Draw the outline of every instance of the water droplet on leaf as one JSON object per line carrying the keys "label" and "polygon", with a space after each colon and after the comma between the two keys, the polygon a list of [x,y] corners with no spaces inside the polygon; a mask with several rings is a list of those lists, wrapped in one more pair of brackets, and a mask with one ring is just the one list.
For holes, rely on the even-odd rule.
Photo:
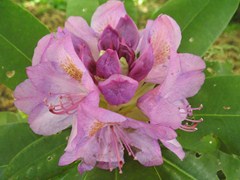
{"label": "water droplet on leaf", "polygon": [[230,110],[232,108],[229,106],[223,106],[223,109],[226,110]]}
{"label": "water droplet on leaf", "polygon": [[84,12],[87,12],[87,8],[83,8],[82,11],[82,12],[86,13]]}
{"label": "water droplet on leaf", "polygon": [[189,40],[190,44],[191,43],[195,40],[194,39],[192,36]]}
{"label": "water droplet on leaf", "polygon": [[8,78],[12,78],[15,74],[15,71],[14,70],[12,71],[8,71],[7,70],[6,75]]}
{"label": "water droplet on leaf", "polygon": [[26,172],[26,177],[30,179],[34,177],[35,175],[35,169],[32,167],[30,167]]}
{"label": "water droplet on leaf", "polygon": [[47,159],[47,161],[49,161],[53,160],[53,156],[48,156]]}
{"label": "water droplet on leaf", "polygon": [[214,70],[211,68],[207,68],[207,71],[212,74],[214,73]]}

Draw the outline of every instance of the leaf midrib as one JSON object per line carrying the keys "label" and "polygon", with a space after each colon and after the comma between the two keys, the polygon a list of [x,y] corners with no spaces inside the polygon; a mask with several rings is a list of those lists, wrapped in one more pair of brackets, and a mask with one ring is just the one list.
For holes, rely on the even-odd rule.
{"label": "leaf midrib", "polygon": [[163,157],[164,163],[168,164],[177,170],[191,179],[196,180],[198,180],[190,174],[185,171],[178,166],[173,163],[169,160]]}
{"label": "leaf midrib", "polygon": [[[53,152],[54,152],[63,146],[67,145],[65,144],[67,143],[64,143],[59,145],[51,151],[49,151],[40,156],[38,157],[40,158],[37,158],[26,166],[24,166],[24,168],[19,170],[13,174],[12,175],[10,178],[11,179],[24,169],[26,169],[39,160],[45,156],[45,155],[50,154]],[[31,145],[30,143],[29,147]],[[10,161],[9,165],[11,163]],[[20,151],[21,152],[24,150]]]}
{"label": "leaf midrib", "polygon": [[213,117],[240,117],[240,114],[196,114],[193,116],[203,116],[208,117],[206,116]]}
{"label": "leaf midrib", "polygon": [[199,17],[199,15],[205,8],[205,7],[209,5],[210,0],[207,0],[209,1],[205,4],[206,5],[202,7],[195,15],[196,16],[193,16],[190,20],[182,29],[182,35],[183,33],[184,32],[187,27],[188,29],[188,27],[193,21],[198,15]]}
{"label": "leaf midrib", "polygon": [[5,37],[4,38],[3,34],[0,33],[0,37],[4,40],[15,49],[16,49],[17,53],[18,52],[23,56],[30,62],[31,62],[31,59],[18,48],[11,42]]}

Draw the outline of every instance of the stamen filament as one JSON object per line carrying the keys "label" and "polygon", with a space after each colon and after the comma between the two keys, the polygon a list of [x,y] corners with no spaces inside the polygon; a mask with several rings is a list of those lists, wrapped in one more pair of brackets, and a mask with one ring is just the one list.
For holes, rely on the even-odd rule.
{"label": "stamen filament", "polygon": [[120,175],[122,173],[122,169],[123,163],[121,159],[119,150],[118,149],[117,138],[115,133],[113,129],[113,125],[110,125],[111,130],[113,134],[112,138],[115,148],[114,149],[117,157],[119,170]]}

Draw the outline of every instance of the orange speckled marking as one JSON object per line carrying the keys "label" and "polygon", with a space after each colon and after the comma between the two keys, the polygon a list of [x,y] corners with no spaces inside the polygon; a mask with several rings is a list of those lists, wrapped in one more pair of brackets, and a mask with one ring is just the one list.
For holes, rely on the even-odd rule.
{"label": "orange speckled marking", "polygon": [[89,137],[90,136],[96,135],[94,134],[99,130],[104,127],[104,123],[103,123],[99,121],[95,121],[97,122],[93,122],[95,123],[93,124],[89,133]]}
{"label": "orange speckled marking", "polygon": [[74,63],[73,62],[71,58],[67,57],[67,61],[62,64],[61,66],[65,71],[68,75],[75,79],[79,81],[81,81],[82,77],[82,71],[78,69]]}

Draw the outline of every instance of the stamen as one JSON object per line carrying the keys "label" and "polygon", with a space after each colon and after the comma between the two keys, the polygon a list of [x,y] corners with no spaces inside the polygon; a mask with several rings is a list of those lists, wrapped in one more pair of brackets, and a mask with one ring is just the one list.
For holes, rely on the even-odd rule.
{"label": "stamen", "polygon": [[119,136],[119,140],[120,138],[121,140],[126,148],[126,149],[128,152],[129,156],[131,156],[132,155],[134,159],[134,160],[138,160],[137,159],[132,149],[127,141],[129,141],[129,140],[125,135],[121,128],[120,128],[117,126],[118,131],[121,136],[121,139]]}
{"label": "stamen", "polygon": [[187,132],[194,132],[198,130],[197,128],[189,129],[187,129],[183,126],[182,126],[178,129],[180,129]]}
{"label": "stamen", "polygon": [[[185,131],[188,132],[193,132],[197,130],[197,128],[196,128],[199,123],[203,121],[203,119],[201,118],[197,120],[195,119],[186,118],[185,121],[192,123],[189,125],[188,123],[184,124],[181,125],[180,129]],[[179,108],[179,112],[182,114],[184,114],[188,116],[193,116],[193,111],[197,110],[201,110],[203,107],[202,103],[200,106],[196,108],[192,108],[191,105],[188,105],[184,108]]]}
{"label": "stamen", "polygon": [[203,107],[203,106],[201,103],[200,106],[196,108],[192,108],[191,105],[189,105],[186,107],[188,115],[191,116],[193,115],[193,111],[197,110],[201,110]]}
{"label": "stamen", "polygon": [[192,110],[199,110],[203,109],[203,105],[201,103],[200,106],[197,108],[192,108]]}
{"label": "stamen", "polygon": [[114,148],[117,158],[119,170],[120,175],[122,172],[123,163],[120,156],[120,152],[119,151],[117,142],[119,142],[117,138],[117,136],[114,130],[113,125],[110,125],[111,130],[113,134],[112,139],[114,144]]}
{"label": "stamen", "polygon": [[200,120],[188,119],[184,119],[187,121],[195,123],[199,123],[203,121],[203,118],[198,119]]}
{"label": "stamen", "polygon": [[56,104],[48,103],[48,99],[46,97],[43,101],[44,103],[48,108],[51,113],[59,115],[64,114],[68,114],[70,115],[74,113],[79,104],[82,99],[82,96],[80,95],[70,95],[64,94],[66,95],[60,95],[58,98],[58,104]]}

